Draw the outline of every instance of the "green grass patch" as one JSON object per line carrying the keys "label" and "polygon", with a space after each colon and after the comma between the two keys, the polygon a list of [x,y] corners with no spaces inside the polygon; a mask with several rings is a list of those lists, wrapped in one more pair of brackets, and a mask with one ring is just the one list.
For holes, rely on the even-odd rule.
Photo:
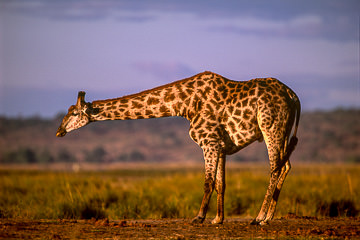
{"label": "green grass patch", "polygon": [[[182,218],[191,218],[195,216],[200,206],[203,193],[203,179],[204,175],[202,169],[169,169],[163,168],[159,170],[143,168],[139,169],[102,171],[58,172],[7,170],[0,170],[0,218],[54,219],[62,218],[75,219],[106,218],[113,219]],[[280,196],[276,217],[283,216],[290,212],[302,216],[358,216],[360,208],[360,198],[358,189],[360,189],[360,165],[317,165],[295,165],[286,180]],[[266,190],[269,178],[269,172],[267,167],[248,166],[228,168],[226,178],[225,214],[228,216],[255,217],[259,210]],[[214,192],[208,214],[211,217],[216,215],[216,193]]]}

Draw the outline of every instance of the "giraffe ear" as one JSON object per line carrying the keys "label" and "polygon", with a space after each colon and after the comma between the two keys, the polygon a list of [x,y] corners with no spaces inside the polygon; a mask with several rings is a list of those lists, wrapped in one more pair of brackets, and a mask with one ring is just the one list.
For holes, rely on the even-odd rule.
{"label": "giraffe ear", "polygon": [[87,94],[83,91],[79,91],[78,94],[78,96],[76,106],[80,107],[82,103],[83,103],[85,102],[84,97],[85,99],[85,94]]}

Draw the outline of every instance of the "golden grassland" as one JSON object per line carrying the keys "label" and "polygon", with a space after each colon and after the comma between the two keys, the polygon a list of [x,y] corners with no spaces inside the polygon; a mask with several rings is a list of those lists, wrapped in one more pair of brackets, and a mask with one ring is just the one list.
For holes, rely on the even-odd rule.
{"label": "golden grassland", "polygon": [[[76,171],[34,169],[30,170],[9,168],[0,168],[0,218],[47,219],[87,219],[91,218],[128,219],[191,218],[195,216],[199,208],[203,192],[203,169],[199,166],[185,166],[181,167],[172,165],[158,167],[154,165],[130,165],[126,167],[111,169],[88,169]],[[336,165],[324,164],[294,164],[282,190],[275,217],[280,217],[292,213],[301,216],[314,216],[318,217],[329,216],[358,216],[360,208],[360,165],[354,164],[340,164]],[[225,211],[226,217],[239,217],[248,218],[255,217],[260,207],[267,187],[269,176],[268,166],[264,165],[245,164],[239,165],[230,163],[227,168],[226,179]],[[208,217],[214,217],[216,210],[216,194],[214,191]]]}

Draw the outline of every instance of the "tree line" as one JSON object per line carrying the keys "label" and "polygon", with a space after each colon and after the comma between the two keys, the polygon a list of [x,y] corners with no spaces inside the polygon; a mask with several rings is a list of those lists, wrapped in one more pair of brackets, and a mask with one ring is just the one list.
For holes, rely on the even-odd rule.
{"label": "tree line", "polygon": [[[65,148],[61,149],[56,153],[52,153],[48,150],[44,150],[32,149],[28,147],[22,147],[12,151],[5,151],[2,155],[0,159],[0,163],[5,164],[33,164],[38,163],[42,164],[61,163],[74,163],[80,160],[77,156],[67,149]],[[123,162],[135,162],[146,161],[147,159],[146,155],[139,150],[135,150],[119,154],[117,157],[109,157],[108,152],[101,146],[99,146],[89,151],[85,151],[83,161],[90,163],[100,163]]]}
{"label": "tree line", "polygon": [[[65,114],[59,114],[53,119],[44,119],[36,117],[28,118],[12,118],[0,117],[0,164],[4,164],[76,162],[102,163],[119,162],[162,161],[187,161],[202,158],[201,149],[193,143],[188,134],[189,122],[181,118],[170,118],[118,121],[108,121],[91,124],[60,139],[55,137],[55,132]],[[302,112],[298,134],[299,143],[291,158],[292,161],[315,162],[345,162],[360,163],[360,109],[337,109],[330,111],[324,111]],[[266,148],[263,143],[251,145],[238,153],[229,157],[229,161],[267,161]]]}

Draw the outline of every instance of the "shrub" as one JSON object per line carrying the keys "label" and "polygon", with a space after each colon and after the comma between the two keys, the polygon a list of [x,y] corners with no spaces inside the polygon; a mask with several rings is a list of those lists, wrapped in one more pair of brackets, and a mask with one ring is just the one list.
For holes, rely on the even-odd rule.
{"label": "shrub", "polygon": [[339,200],[341,201],[337,201],[325,202],[317,205],[317,212],[321,214],[319,215],[330,217],[353,217],[357,216],[359,212],[356,208],[354,203],[350,200]]}
{"label": "shrub", "polygon": [[1,161],[3,163],[16,163],[14,164],[23,163],[36,163],[37,161],[36,153],[32,150],[32,149],[24,147],[26,148],[21,148],[17,150],[13,151],[5,152],[7,153],[3,154]]}

